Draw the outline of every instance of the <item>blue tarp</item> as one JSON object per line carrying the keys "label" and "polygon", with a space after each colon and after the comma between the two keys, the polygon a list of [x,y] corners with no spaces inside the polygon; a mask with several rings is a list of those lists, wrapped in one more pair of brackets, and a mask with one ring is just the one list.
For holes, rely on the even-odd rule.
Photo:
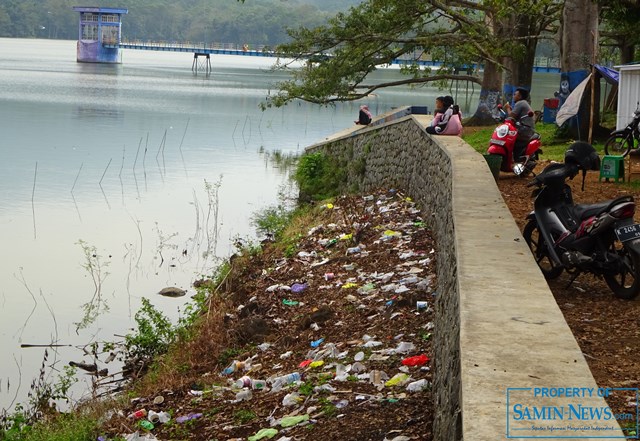
{"label": "blue tarp", "polygon": [[593,66],[601,75],[608,83],[616,85],[619,83],[619,72],[615,70],[598,64],[594,64]]}

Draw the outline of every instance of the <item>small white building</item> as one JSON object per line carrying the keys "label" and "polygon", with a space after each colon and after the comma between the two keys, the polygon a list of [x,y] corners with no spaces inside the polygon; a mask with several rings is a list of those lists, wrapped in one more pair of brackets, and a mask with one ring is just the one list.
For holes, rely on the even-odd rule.
{"label": "small white building", "polygon": [[633,113],[640,104],[640,64],[631,64],[627,65],[614,66],[619,72],[619,83],[617,109],[616,131],[622,129],[633,119]]}

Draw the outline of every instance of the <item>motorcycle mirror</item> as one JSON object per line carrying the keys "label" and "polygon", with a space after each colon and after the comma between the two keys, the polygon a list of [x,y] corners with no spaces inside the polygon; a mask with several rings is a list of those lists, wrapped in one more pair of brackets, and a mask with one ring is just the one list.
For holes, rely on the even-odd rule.
{"label": "motorcycle mirror", "polygon": [[534,116],[534,112],[530,110],[528,113],[529,118],[530,117],[533,117]]}
{"label": "motorcycle mirror", "polygon": [[513,173],[517,176],[520,176],[525,170],[525,166],[521,163],[517,163],[513,165],[512,169]]}

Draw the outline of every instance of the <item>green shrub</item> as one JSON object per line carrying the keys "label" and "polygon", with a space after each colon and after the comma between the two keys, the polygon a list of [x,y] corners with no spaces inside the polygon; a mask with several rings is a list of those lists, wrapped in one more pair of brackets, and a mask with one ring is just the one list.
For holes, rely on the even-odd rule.
{"label": "green shrub", "polygon": [[336,160],[327,156],[322,153],[318,152],[304,155],[300,158],[294,177],[299,187],[301,199],[323,200],[336,196],[340,193],[346,181],[346,171],[344,167],[340,167]]}

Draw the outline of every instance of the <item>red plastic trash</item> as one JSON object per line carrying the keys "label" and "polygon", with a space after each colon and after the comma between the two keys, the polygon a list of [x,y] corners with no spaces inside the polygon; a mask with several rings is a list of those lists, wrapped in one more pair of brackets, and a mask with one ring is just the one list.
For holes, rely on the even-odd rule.
{"label": "red plastic trash", "polygon": [[546,98],[548,99],[544,99],[544,106],[549,109],[557,109],[559,106],[559,99],[555,98]]}
{"label": "red plastic trash", "polygon": [[422,354],[420,355],[406,358],[402,360],[402,364],[406,366],[421,366],[425,364],[429,361],[429,359],[426,355]]}

